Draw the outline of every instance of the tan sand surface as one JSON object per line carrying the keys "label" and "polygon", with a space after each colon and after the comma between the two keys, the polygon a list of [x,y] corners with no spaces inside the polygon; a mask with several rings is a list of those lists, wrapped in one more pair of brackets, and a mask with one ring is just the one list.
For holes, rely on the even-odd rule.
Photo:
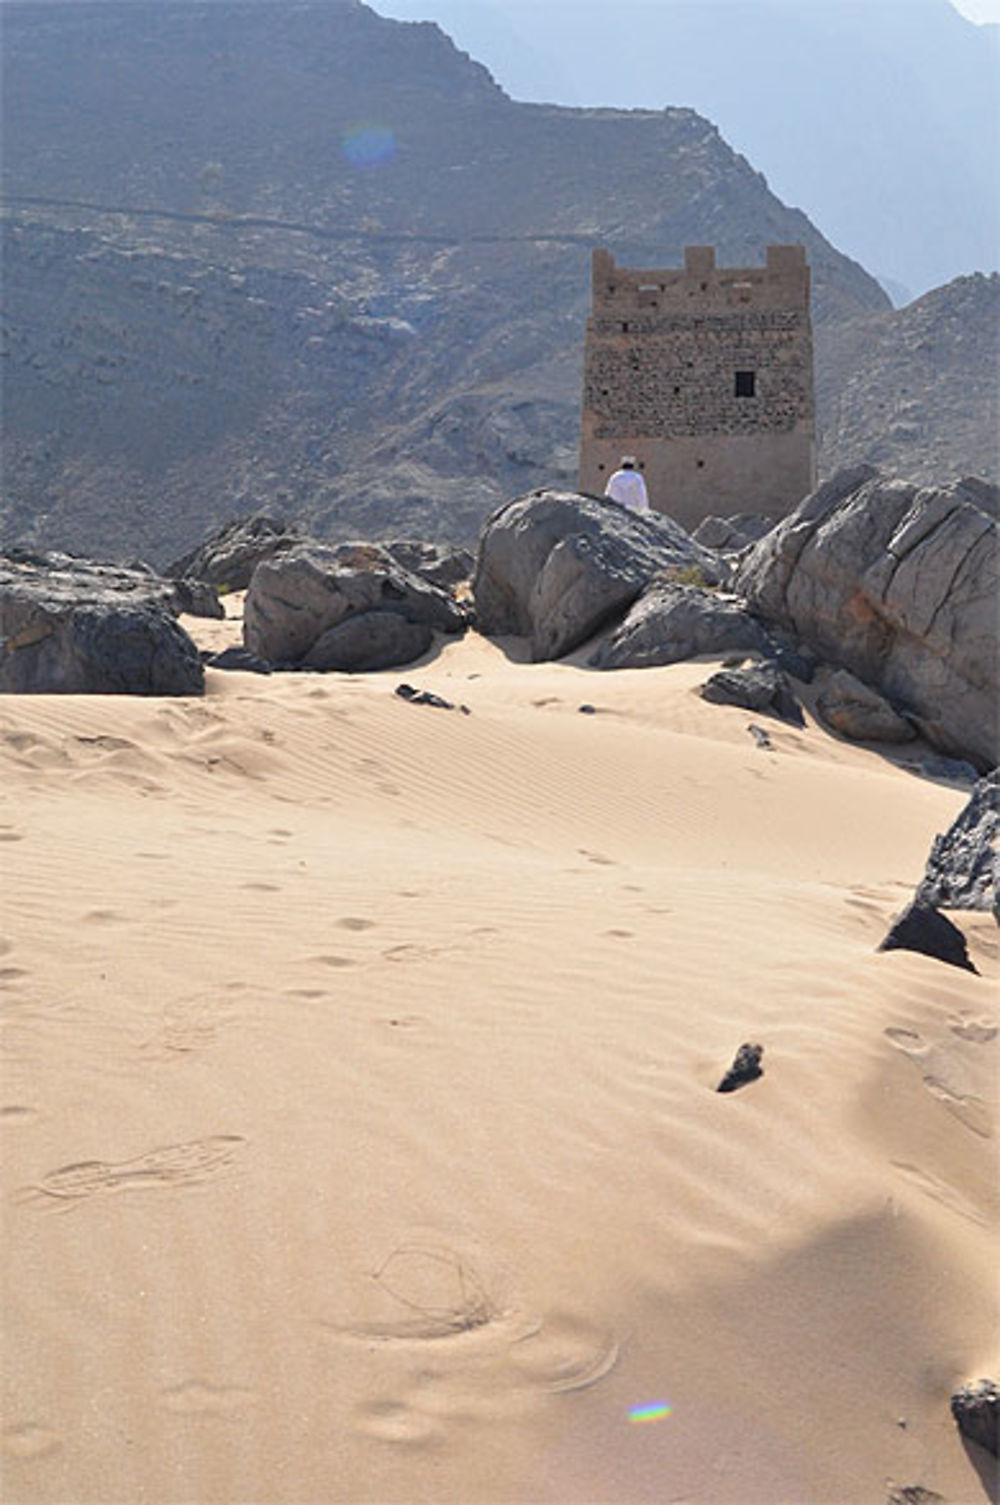
{"label": "tan sand surface", "polygon": [[[706,705],[693,692],[710,664],[596,675],[577,663],[531,666],[520,649],[469,635],[408,670],[354,677],[209,673],[205,701],[6,696],[0,704],[3,1225],[6,1242],[2,1501],[70,1505],[277,1502],[650,1502],[883,1505],[891,1486],[922,1486],[955,1503],[988,1499],[982,1464],[962,1447],[947,1410],[951,1388],[997,1361],[996,1253],[997,931],[989,917],[961,917],[980,976],[876,946],[920,875],[931,839],[962,807],[963,791],[914,776],[875,750],[771,723],[772,751],[756,748],[743,711]],[[765,1076],[732,1096],[712,1091],[742,1041],[763,1043]],[[391,692],[402,679],[468,706],[470,714],[410,704]],[[187,624],[215,644],[239,629],[233,622]]]}

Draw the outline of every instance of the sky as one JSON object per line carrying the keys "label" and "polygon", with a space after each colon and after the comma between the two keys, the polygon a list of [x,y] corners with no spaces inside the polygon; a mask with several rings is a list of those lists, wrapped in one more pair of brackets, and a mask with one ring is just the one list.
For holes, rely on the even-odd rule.
{"label": "sky", "polygon": [[1000,0],[952,0],[954,7],[970,20],[977,22],[995,22],[1000,23]]}

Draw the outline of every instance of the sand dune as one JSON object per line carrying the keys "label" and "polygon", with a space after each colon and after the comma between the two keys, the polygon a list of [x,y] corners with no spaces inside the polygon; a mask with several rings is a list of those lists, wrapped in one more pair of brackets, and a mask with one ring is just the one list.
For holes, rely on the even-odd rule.
{"label": "sand dune", "polygon": [[[756,748],[744,713],[698,700],[706,663],[601,675],[573,663],[527,665],[518,646],[469,636],[403,673],[260,678],[211,670],[204,702],[6,697],[0,707],[0,861],[3,865],[3,1221],[8,1244],[2,1499],[13,1502],[731,1502],[884,1502],[892,1485],[921,1485],[955,1503],[989,1496],[947,1413],[950,1389],[996,1364],[997,931],[989,917],[962,918],[979,977],[912,954],[874,952],[965,794],[808,727],[771,727],[772,751]],[[764,1078],[727,1097],[712,1091],[740,1042],[764,1044]],[[400,679],[434,690],[471,713],[409,704],[391,692]],[[223,642],[238,623],[196,624],[203,641]]]}

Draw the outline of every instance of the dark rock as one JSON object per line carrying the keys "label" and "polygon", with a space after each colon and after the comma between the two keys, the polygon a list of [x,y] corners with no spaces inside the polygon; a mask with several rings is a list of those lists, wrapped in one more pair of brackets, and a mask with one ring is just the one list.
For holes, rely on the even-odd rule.
{"label": "dark rock", "polygon": [[[274,663],[303,664],[322,637],[354,615],[396,615],[404,624],[452,633],[464,629],[467,615],[445,591],[409,573],[378,544],[346,544],[332,548],[306,541],[261,562],[255,570],[244,604],[244,643],[253,652]],[[408,662],[427,649],[429,638],[421,634],[421,647],[414,648],[418,638],[382,621],[344,634],[343,656],[358,655],[367,643],[372,653],[382,650],[378,667],[388,667],[393,662]],[[385,655],[393,630],[403,657],[393,660]],[[335,640],[329,640],[326,661],[331,664],[339,651]]]}
{"label": "dark rock", "polygon": [[[396,687],[395,694],[413,704],[424,705],[447,710],[456,709],[455,704],[433,692],[424,690],[420,691],[406,682]],[[463,704],[457,707],[465,715],[471,714],[470,709]]]}
{"label": "dark rock", "polygon": [[642,592],[622,621],[589,660],[593,667],[607,669],[662,666],[705,654],[721,654],[731,650],[766,651],[769,646],[766,630],[739,599],[689,585],[659,580]]}
{"label": "dark rock", "polygon": [[914,740],[916,732],[911,722],[899,713],[885,697],[845,669],[829,671],[817,697],[816,708],[823,720],[837,733],[850,740],[884,742],[896,744]]}
{"label": "dark rock", "polygon": [[578,708],[578,712],[582,714],[591,715],[596,714],[596,707],[590,703],[582,703]]}
{"label": "dark rock", "polygon": [[16,693],[128,694],[158,696],[198,696],[204,693],[204,669],[194,643],[169,613],[158,607],[102,601],[54,606],[37,602],[17,626],[0,601],[0,692]]}
{"label": "dark rock", "polygon": [[761,1063],[763,1048],[760,1044],[745,1043],[739,1047],[733,1062],[716,1089],[717,1093],[730,1093],[757,1079],[763,1075]]}
{"label": "dark rock", "polygon": [[231,521],[209,536],[203,543],[168,566],[164,572],[169,577],[182,580],[206,582],[232,591],[246,589],[258,562],[286,551],[303,540],[304,536],[299,526],[260,512],[252,516]]}
{"label": "dark rock", "polygon": [[137,559],[124,563],[96,560],[55,551],[39,552],[15,548],[0,556],[0,590],[15,588],[35,589],[51,599],[72,600],[116,599],[133,603],[156,605],[176,616],[182,613],[216,619],[224,617],[224,609],[213,587],[194,581],[180,581],[159,576],[147,563]]}
{"label": "dark rock", "polygon": [[763,662],[757,665],[736,669],[721,669],[711,676],[699,689],[700,696],[711,703],[731,705],[761,713],[770,713],[798,726],[805,726],[803,713],[784,676],[774,662]]}
{"label": "dark rock", "polygon": [[966,805],[946,832],[935,836],[925,871],[915,897],[922,904],[950,909],[997,910],[1000,873],[1000,771],[995,770],[976,784]]}
{"label": "dark rock", "polygon": [[205,660],[206,666],[229,671],[241,671],[267,675],[272,674],[272,665],[242,647],[232,646],[220,652],[209,655]]}
{"label": "dark rock", "polygon": [[173,584],[146,572],[50,554],[32,563],[12,558],[0,563],[0,691],[15,693],[201,695],[204,690],[204,671],[197,648],[173,617]]}
{"label": "dark rock", "polygon": [[936,1492],[918,1485],[904,1486],[898,1486],[892,1485],[886,1499],[886,1505],[945,1505],[945,1498]]}
{"label": "dark rock", "polygon": [[374,671],[411,662],[427,652],[433,640],[433,630],[427,623],[411,622],[391,611],[376,610],[352,614],[322,634],[301,661],[303,667],[323,671],[359,672]]}
{"label": "dark rock", "polygon": [[818,665],[818,660],[812,655],[797,648],[778,646],[774,654],[774,661],[784,673],[806,684],[812,684]]}
{"label": "dark rock", "polygon": [[475,564],[475,557],[470,550],[455,546],[418,540],[392,540],[383,544],[388,553],[409,572],[444,589],[451,589],[471,578]]}
{"label": "dark rock", "polygon": [[978,777],[978,770],[971,764],[964,760],[930,756],[921,760],[915,771],[930,779],[963,784],[974,784]]}
{"label": "dark rock", "polygon": [[654,577],[667,571],[698,567],[709,581],[721,578],[721,561],[663,514],[638,514],[609,500],[568,492],[538,490],[506,504],[490,517],[481,535],[472,587],[479,628],[484,634],[529,636],[535,661],[558,658],[578,647],[604,625],[625,612]]}
{"label": "dark rock", "polygon": [[754,738],[756,746],[762,750],[772,750],[773,746],[766,730],[752,722],[748,724],[747,729]]}
{"label": "dark rock", "polygon": [[881,951],[904,949],[920,953],[972,972],[977,970],[969,958],[965,938],[961,931],[932,905],[915,900],[894,921],[888,933],[877,949]]}
{"label": "dark rock", "polygon": [[788,629],[811,650],[906,708],[920,731],[943,753],[967,758],[985,772],[998,758],[997,702],[1000,683],[996,636],[998,580],[998,536],[993,489],[980,482],[921,488],[905,481],[884,479],[869,466],[862,466],[840,473],[820,487],[752,549],[741,562],[735,584],[766,623]]}
{"label": "dark rock", "polygon": [[952,1413],[962,1436],[969,1441],[977,1444],[995,1457],[1000,1455],[1000,1387],[995,1380],[985,1378],[964,1385],[952,1395],[950,1404]]}

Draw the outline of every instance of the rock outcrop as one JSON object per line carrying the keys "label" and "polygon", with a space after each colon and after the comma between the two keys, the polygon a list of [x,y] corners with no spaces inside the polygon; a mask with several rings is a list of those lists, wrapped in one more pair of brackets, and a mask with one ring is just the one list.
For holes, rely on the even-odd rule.
{"label": "rock outcrop", "polygon": [[897,712],[884,696],[864,683],[846,669],[827,671],[820,686],[816,701],[817,712],[832,730],[851,740],[902,743],[913,741],[917,735],[913,724]]}
{"label": "rock outcrop", "polygon": [[130,694],[175,696],[200,695],[204,690],[204,671],[198,650],[172,614],[181,606],[171,584],[145,571],[56,556],[21,557],[0,562],[0,691],[14,693]]}
{"label": "rock outcrop", "polygon": [[490,517],[481,536],[472,588],[478,625],[485,634],[528,636],[535,661],[559,658],[577,648],[606,624],[625,613],[649,583],[670,572],[697,568],[708,579],[720,578],[721,562],[668,517],[657,514],[637,514],[616,503],[576,493],[540,489],[509,502]]}
{"label": "rock outcrop", "polygon": [[1000,773],[996,769],[977,783],[966,805],[946,832],[935,837],[922,880],[915,897],[922,903],[952,909],[991,910],[1000,915]]}
{"label": "rock outcrop", "polygon": [[702,654],[766,651],[772,646],[763,625],[749,613],[744,603],[734,596],[719,594],[674,581],[658,581],[642,592],[620,624],[600,646],[590,660],[592,667],[604,669],[659,666],[674,663]]}
{"label": "rock outcrop", "polygon": [[255,568],[262,560],[286,552],[305,537],[298,525],[264,513],[259,513],[252,516],[231,521],[215,532],[200,545],[166,567],[165,574],[175,579],[204,581],[228,590],[242,590],[247,588]]}
{"label": "rock outcrop", "polygon": [[244,606],[244,646],[271,664],[318,668],[374,669],[410,662],[427,650],[434,630],[451,633],[463,630],[467,615],[448,593],[404,569],[383,547],[375,544],[347,544],[332,548],[306,541],[258,564],[251,580]]}
{"label": "rock outcrop", "polygon": [[751,550],[740,565],[735,586],[765,621],[789,630],[822,658],[849,670],[900,708],[934,746],[950,755],[969,757],[983,771],[997,763],[998,658],[997,653],[998,547],[995,488],[971,480],[936,489],[883,478],[869,466],[845,471],[820,487]]}

